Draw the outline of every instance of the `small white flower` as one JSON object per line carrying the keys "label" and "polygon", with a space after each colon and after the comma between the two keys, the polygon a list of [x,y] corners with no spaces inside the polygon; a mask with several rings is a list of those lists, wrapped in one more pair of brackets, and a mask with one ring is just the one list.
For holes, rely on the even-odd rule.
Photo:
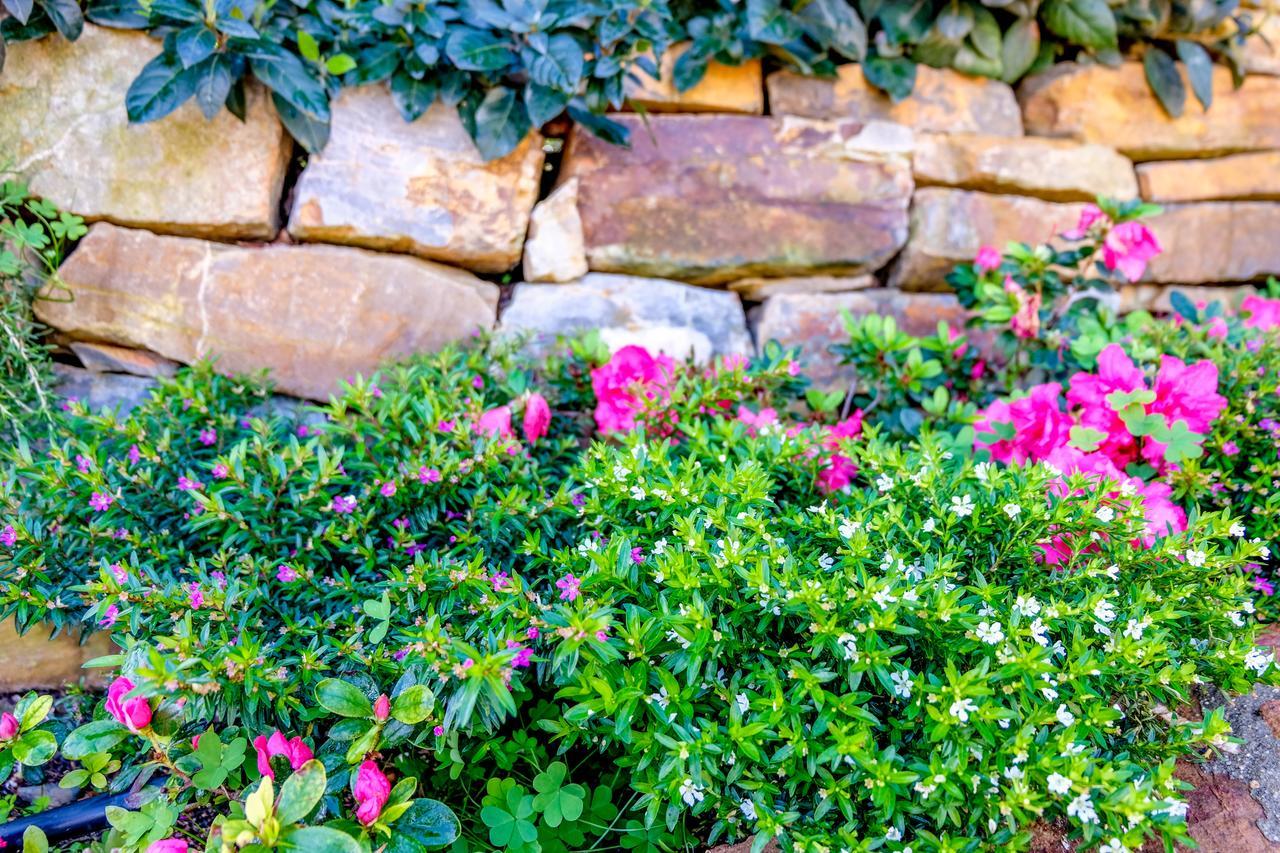
{"label": "small white flower", "polygon": [[745,693],[740,693],[735,696],[735,704],[741,714],[745,714],[749,708],[749,699]]}
{"label": "small white flower", "polygon": [[741,814],[748,820],[754,822],[757,818],[757,813],[753,801],[749,800],[743,800],[740,806]]}
{"label": "small white flower", "polygon": [[1229,530],[1230,535],[1238,538],[1242,538],[1246,535],[1246,531],[1243,525],[1239,521],[1232,524]]}
{"label": "small white flower", "polygon": [[834,564],[834,559],[831,555],[825,554],[819,558],[818,563],[819,567],[823,570],[828,570],[832,568]]}
{"label": "small white flower", "polygon": [[1115,519],[1115,511],[1112,507],[1104,505],[1098,508],[1095,515],[1099,520],[1107,524]]}
{"label": "small white flower", "polygon": [[928,518],[922,526],[923,532],[930,533],[934,532],[936,529],[936,520],[932,518]]}
{"label": "small white flower", "polygon": [[1055,772],[1049,775],[1047,779],[1047,783],[1049,791],[1058,796],[1066,794],[1071,790],[1072,784],[1069,778]]}
{"label": "small white flower", "polygon": [[1129,849],[1117,838],[1113,837],[1109,841],[1098,848],[1098,853],[1128,853]]}
{"label": "small white flower", "polygon": [[861,522],[846,519],[842,521],[839,527],[839,532],[842,537],[849,540],[862,527]]}
{"label": "small white flower", "polygon": [[702,789],[694,784],[692,778],[686,778],[682,783],[680,789],[680,794],[681,798],[686,805],[691,807],[702,801],[705,796]]}
{"label": "small white flower", "polygon": [[873,594],[873,599],[881,609],[886,609],[888,604],[896,602],[897,598],[892,595],[887,589],[883,589]]}
{"label": "small white flower", "polygon": [[1194,567],[1201,567],[1205,564],[1207,555],[1205,551],[1192,549],[1186,552],[1185,557],[1188,564]]}
{"label": "small white flower", "polygon": [[1113,606],[1109,602],[1104,599],[1099,601],[1095,606],[1093,612],[1095,617],[1101,621],[1108,623],[1114,621],[1116,617],[1116,613]]}
{"label": "small white flower", "polygon": [[1185,818],[1188,809],[1187,802],[1171,799],[1165,801],[1164,808],[1160,810],[1174,818]]}
{"label": "small white flower", "polygon": [[964,698],[953,702],[950,707],[950,714],[962,722],[968,722],[970,714],[977,711],[977,707],[972,700],[968,698]]}
{"label": "small white flower", "polygon": [[652,551],[656,556],[665,553],[668,543],[665,538],[661,538],[654,543]]}
{"label": "small white flower", "polygon": [[836,639],[841,648],[845,659],[854,661],[858,660],[857,638],[853,635],[849,634],[842,634]]}
{"label": "small white flower", "polygon": [[1079,795],[1068,805],[1067,810],[1068,816],[1076,817],[1080,822],[1086,824],[1098,822],[1097,815],[1092,802],[1087,792]]}
{"label": "small white flower", "polygon": [[1140,640],[1142,637],[1146,628],[1150,626],[1151,622],[1150,617],[1145,617],[1141,620],[1129,619],[1126,627],[1123,632],[1124,636],[1128,637],[1134,640]]}
{"label": "small white flower", "polygon": [[1105,574],[1112,580],[1117,579],[1120,571],[1118,565],[1112,564],[1105,570]]}
{"label": "small white flower", "polygon": [[630,494],[633,500],[638,500],[636,501],[644,500],[646,494],[642,488],[636,486],[631,489]]}
{"label": "small white flower", "polygon": [[661,687],[657,693],[652,694],[648,697],[649,701],[657,704],[664,710],[669,706],[670,699],[665,687]]}
{"label": "small white flower", "polygon": [[988,644],[994,645],[1002,641],[1005,637],[1001,622],[993,622],[989,623],[984,621],[979,623],[976,631],[978,639]]}
{"label": "small white flower", "polygon": [[910,699],[912,694],[912,682],[913,674],[908,668],[891,673],[891,678],[894,694],[903,699]]}
{"label": "small white flower", "polygon": [[950,509],[952,513],[959,517],[968,517],[972,515],[974,508],[972,498],[968,495],[961,496],[953,496],[951,499],[951,505]]}
{"label": "small white flower", "polygon": [[1046,627],[1041,619],[1037,618],[1030,625],[1031,636],[1035,642],[1043,647],[1047,647],[1049,643]]}
{"label": "small white flower", "polygon": [[1024,616],[1035,616],[1040,612],[1041,606],[1037,599],[1033,596],[1025,596],[1019,595],[1016,599],[1014,605],[1014,609]]}
{"label": "small white flower", "polygon": [[886,831],[885,836],[886,840],[894,842],[902,840],[902,831],[895,826],[891,826]]}
{"label": "small white flower", "polygon": [[1064,704],[1060,704],[1055,713],[1055,717],[1062,726],[1067,727],[1071,726],[1075,721],[1075,717]]}
{"label": "small white flower", "polygon": [[1262,675],[1268,668],[1273,660],[1273,653],[1268,649],[1256,647],[1246,655],[1244,662],[1245,666],[1255,671],[1258,675]]}
{"label": "small white flower", "polygon": [[1003,510],[1011,519],[1016,519],[1023,509],[1017,503],[1008,503],[1004,505]]}
{"label": "small white flower", "polygon": [[975,467],[974,472],[978,479],[984,483],[988,481],[989,476],[994,467],[991,463],[985,462],[980,462]]}
{"label": "small white flower", "polygon": [[875,482],[877,488],[881,493],[885,493],[889,491],[893,488],[894,483],[892,479],[886,475],[882,474]]}
{"label": "small white flower", "polygon": [[1229,620],[1237,627],[1243,627],[1245,623],[1242,614],[1238,611],[1229,611],[1226,615]]}

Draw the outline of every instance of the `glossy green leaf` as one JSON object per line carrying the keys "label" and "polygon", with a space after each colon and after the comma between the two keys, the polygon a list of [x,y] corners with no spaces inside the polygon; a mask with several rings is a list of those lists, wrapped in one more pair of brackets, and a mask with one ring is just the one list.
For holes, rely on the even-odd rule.
{"label": "glossy green leaf", "polygon": [[171,113],[196,93],[197,74],[190,69],[184,68],[177,58],[167,53],[161,53],[148,63],[130,85],[125,98],[126,111],[131,122],[147,122],[157,120]]}
{"label": "glossy green leaf", "polygon": [[1106,0],[1047,0],[1041,11],[1042,19],[1049,30],[1076,45],[1097,50],[1115,48],[1117,44],[1117,27],[1115,17]]}
{"label": "glossy green leaf", "polygon": [[276,817],[284,825],[300,822],[313,811],[325,794],[327,778],[324,766],[320,761],[312,759],[293,772],[282,784],[276,806]]}
{"label": "glossy green leaf", "polygon": [[458,838],[460,827],[458,819],[446,805],[433,799],[420,798],[413,801],[411,807],[394,822],[392,836],[389,841],[386,853],[422,853],[447,847]]}
{"label": "glossy green leaf", "polygon": [[333,713],[345,717],[358,717],[367,718],[373,716],[373,707],[368,697],[352,684],[336,678],[329,678],[321,681],[316,688],[316,700],[323,707]]}

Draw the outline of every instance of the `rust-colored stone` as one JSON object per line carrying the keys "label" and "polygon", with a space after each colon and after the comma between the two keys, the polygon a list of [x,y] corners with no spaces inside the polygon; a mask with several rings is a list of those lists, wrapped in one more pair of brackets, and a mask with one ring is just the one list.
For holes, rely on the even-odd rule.
{"label": "rust-colored stone", "polygon": [[672,80],[674,65],[689,45],[678,43],[667,50],[658,66],[659,77],[655,79],[638,66],[634,66],[626,81],[627,104],[630,108],[650,112],[718,112],[752,114],[764,113],[764,85],[760,60],[750,60],[735,66],[713,61],[709,63],[701,80],[694,86],[683,92],[677,90]]}
{"label": "rust-colored stone", "polygon": [[124,103],[127,90],[142,68],[160,52],[160,42],[144,34],[88,25],[74,44],[58,36],[8,44],[0,92],[0,167],[27,180],[32,193],[90,220],[105,220],[165,233],[223,239],[272,239],[278,228],[278,205],[292,144],[260,85],[248,86],[244,123],[225,110],[207,121],[193,101],[163,119],[142,124],[129,124]]}
{"label": "rust-colored stone", "polygon": [[15,692],[33,689],[58,689],[84,678],[91,685],[102,686],[107,670],[100,669],[86,670],[82,668],[85,661],[115,653],[107,633],[90,634],[82,643],[79,632],[64,632],[51,637],[51,628],[36,626],[23,635],[18,634],[12,619],[0,622],[0,692]]}
{"label": "rust-colored stone", "polygon": [[953,294],[905,293],[888,287],[845,293],[782,294],[768,298],[756,315],[756,337],[759,347],[773,339],[787,347],[802,347],[801,356],[805,373],[819,388],[832,389],[847,386],[854,374],[850,366],[842,365],[829,348],[833,344],[849,340],[842,318],[844,310],[857,317],[873,314],[889,315],[907,334],[926,336],[935,333],[939,321],[947,321],[953,328],[962,329],[967,314]]}
{"label": "rust-colored stone", "polygon": [[1234,88],[1229,71],[1221,65],[1213,67],[1213,99],[1211,111],[1205,111],[1195,99],[1188,97],[1182,117],[1169,117],[1151,92],[1140,63],[1128,61],[1118,68],[1065,63],[1025,81],[1018,90],[1028,134],[1068,138],[1110,146],[1136,161],[1210,156],[1280,147],[1280,79],[1258,75],[1250,76],[1239,90]]}
{"label": "rust-colored stone", "polygon": [[1057,203],[1022,197],[937,188],[922,188],[916,192],[911,211],[911,235],[890,274],[890,284],[906,290],[948,291],[945,276],[959,263],[971,261],[984,244],[1003,249],[1009,241],[1038,244],[1049,240],[1077,223],[1083,204]]}
{"label": "rust-colored stone", "polygon": [[1259,709],[1259,714],[1268,725],[1275,737],[1280,738],[1280,700],[1273,700],[1263,704]]}
{"label": "rust-colored stone", "polygon": [[1202,765],[1179,760],[1174,775],[1196,787],[1185,793],[1188,805],[1187,823],[1190,833],[1203,853],[1275,853],[1280,850],[1280,845],[1269,841],[1255,823],[1266,815],[1261,805],[1251,796],[1248,784],[1225,775],[1207,771]]}
{"label": "rust-colored stone", "polygon": [[59,270],[74,298],[71,302],[37,301],[36,312],[43,321],[75,338],[144,348],[184,363],[216,355],[220,369],[230,373],[256,372],[268,367],[281,392],[323,400],[345,380],[371,372],[385,359],[434,349],[494,323],[498,288],[464,271],[413,258],[334,246],[271,246],[250,248],[172,237],[98,223]]}
{"label": "rust-colored stone", "polygon": [[732,115],[656,115],[646,118],[623,115],[615,117],[632,131],[632,147],[626,150],[576,129],[570,139],[563,167],[564,178],[577,178],[579,206],[590,269],[717,284],[744,277],[804,274],[852,274],[877,268],[894,255],[905,240],[911,184],[909,158],[910,132],[885,122],[868,125]]}
{"label": "rust-colored stone", "polygon": [[896,104],[887,96],[867,83],[860,65],[848,64],[840,67],[834,80],[781,71],[770,74],[767,81],[771,112],[778,116],[784,114],[826,119],[851,119],[856,121],[887,120],[909,126],[916,130],[944,133],[976,133],[1005,136],[1022,136],[1022,120],[1014,92],[1007,84],[987,78],[970,76],[948,69],[937,69],[922,64],[918,66],[915,89],[910,97]]}
{"label": "rust-colored stone", "polygon": [[1071,141],[1028,137],[1020,138],[980,135],[918,134],[913,159],[914,176],[918,186],[945,186],[990,192],[1032,196],[1054,201],[1092,201],[1099,196],[1126,199],[1137,197],[1138,188],[1132,163],[1112,149],[1099,145],[1075,143]]}
{"label": "rust-colored stone", "polygon": [[288,230],[299,241],[335,243],[408,253],[484,272],[505,272],[519,261],[531,210],[537,197],[543,162],[542,136],[531,132],[512,153],[486,163],[467,133],[456,109],[439,102],[411,124],[404,121],[383,84],[344,89],[334,101],[331,136],[325,150],[312,156],[298,183]]}
{"label": "rust-colored stone", "polygon": [[1144,200],[1164,203],[1209,200],[1280,200],[1280,150],[1240,154],[1216,159],[1155,162],[1139,164],[1136,171]]}

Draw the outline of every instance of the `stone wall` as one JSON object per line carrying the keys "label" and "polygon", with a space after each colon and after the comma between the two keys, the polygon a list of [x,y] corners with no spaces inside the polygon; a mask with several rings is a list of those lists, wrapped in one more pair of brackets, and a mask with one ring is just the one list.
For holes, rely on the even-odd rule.
{"label": "stone wall", "polygon": [[984,244],[1043,241],[1074,222],[1081,204],[1100,194],[1161,202],[1168,211],[1151,223],[1166,248],[1142,284],[1123,294],[1127,305],[1162,308],[1173,285],[1226,296],[1280,271],[1280,62],[1261,39],[1246,51],[1253,74],[1236,90],[1225,69],[1216,69],[1211,112],[1192,102],[1179,120],[1162,113],[1134,62],[1115,68],[1062,65],[1013,89],[999,82],[921,67],[916,95],[895,105],[867,85],[856,65],[825,81],[760,67],[716,67],[689,93],[639,74],[630,93],[637,113],[618,116],[633,132],[629,150],[572,129],[549,127],[497,162],[483,162],[454,109],[438,104],[412,125],[403,122],[380,85],[344,91],[335,104],[329,147],[303,162],[261,91],[251,91],[247,120],[203,118],[192,104],[156,124],[127,125],[124,90],[158,47],[145,35],[90,26],[74,47],[57,38],[11,46],[0,84],[0,149],[37,193],[95,223],[61,270],[75,301],[41,303],[38,310],[89,370],[154,375],[208,354],[233,371],[272,368],[283,392],[316,399],[379,362],[490,328],[531,332],[536,346],[556,332],[601,326],[610,344],[638,342],[675,353],[749,352],[769,338],[809,346],[820,381],[839,381],[835,366],[821,360],[821,346],[840,336],[839,311],[894,313],[909,329],[929,333],[939,319],[963,319],[943,276]]}

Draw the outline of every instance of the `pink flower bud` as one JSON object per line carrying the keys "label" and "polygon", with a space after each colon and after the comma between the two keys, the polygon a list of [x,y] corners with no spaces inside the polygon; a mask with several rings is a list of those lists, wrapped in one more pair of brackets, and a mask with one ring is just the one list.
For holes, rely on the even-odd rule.
{"label": "pink flower bud", "polygon": [[381,813],[389,797],[391,788],[389,781],[373,761],[367,760],[360,765],[354,787],[354,798],[357,804],[356,817],[363,824],[367,826],[375,822]]}
{"label": "pink flower bud", "polygon": [[168,838],[152,842],[146,849],[146,853],[188,853],[189,848],[187,840],[176,838]]}
{"label": "pink flower bud", "polygon": [[144,697],[125,698],[135,687],[134,683],[126,677],[117,677],[109,687],[105,707],[110,715],[134,732],[138,732],[148,727],[152,719],[152,711],[148,699]]}
{"label": "pink flower bud", "polygon": [[0,742],[6,742],[12,740],[17,736],[19,729],[19,722],[12,714],[5,712],[0,715]]}
{"label": "pink flower bud", "polygon": [[523,430],[525,438],[531,444],[535,443],[547,433],[551,420],[551,413],[548,403],[540,393],[534,393],[529,398],[526,404],[523,419]]}
{"label": "pink flower bud", "polygon": [[374,705],[374,712],[375,718],[379,721],[383,721],[387,720],[390,714],[390,699],[384,694],[379,696]]}

